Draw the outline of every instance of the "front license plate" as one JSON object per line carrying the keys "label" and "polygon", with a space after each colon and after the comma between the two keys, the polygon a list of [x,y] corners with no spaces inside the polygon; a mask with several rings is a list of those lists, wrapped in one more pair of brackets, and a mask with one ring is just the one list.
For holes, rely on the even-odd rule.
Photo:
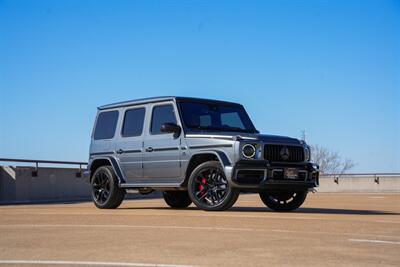
{"label": "front license plate", "polygon": [[294,168],[285,168],[284,171],[284,175],[286,179],[296,179],[298,176],[298,169]]}

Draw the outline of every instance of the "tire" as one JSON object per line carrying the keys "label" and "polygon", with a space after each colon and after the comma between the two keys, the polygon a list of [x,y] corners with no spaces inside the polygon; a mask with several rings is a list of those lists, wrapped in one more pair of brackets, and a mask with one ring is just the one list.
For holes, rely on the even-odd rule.
{"label": "tire", "polygon": [[101,166],[94,172],[91,183],[92,194],[91,192],[92,199],[96,207],[102,209],[114,209],[118,207],[122,202],[124,198],[125,194],[125,190],[118,186],[118,180],[112,167],[110,166]]}
{"label": "tire", "polygon": [[187,208],[192,202],[192,201],[189,196],[187,191],[164,191],[163,194],[164,199],[167,204],[168,205],[172,208]]}
{"label": "tire", "polygon": [[296,209],[300,207],[304,202],[306,198],[308,191],[300,191],[298,192],[278,192],[274,193],[268,192],[262,192],[259,194],[261,199],[266,206],[275,211],[291,211]]}
{"label": "tire", "polygon": [[197,166],[192,172],[188,181],[188,190],[189,196],[195,205],[199,208],[208,211],[220,211],[228,209],[234,205],[239,195],[240,191],[230,186],[226,178],[221,164],[217,161],[208,161]]}

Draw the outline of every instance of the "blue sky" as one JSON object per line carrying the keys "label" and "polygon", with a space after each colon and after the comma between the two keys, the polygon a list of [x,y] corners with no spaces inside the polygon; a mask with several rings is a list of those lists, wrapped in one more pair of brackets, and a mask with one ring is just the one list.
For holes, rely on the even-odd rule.
{"label": "blue sky", "polygon": [[0,1],[0,157],[8,157],[65,160],[87,160],[90,135],[97,106],[117,101],[161,95],[195,96],[241,102],[246,108],[260,132],[300,137],[304,128],[309,143],[322,145],[354,160],[358,164],[352,171],[400,171],[400,1],[160,1]]}

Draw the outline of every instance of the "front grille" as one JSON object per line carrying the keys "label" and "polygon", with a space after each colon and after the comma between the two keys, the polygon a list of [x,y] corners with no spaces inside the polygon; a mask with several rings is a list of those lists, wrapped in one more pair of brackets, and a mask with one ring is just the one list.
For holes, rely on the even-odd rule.
{"label": "front grille", "polygon": [[303,147],[299,146],[282,145],[268,144],[264,146],[264,158],[269,161],[274,162],[303,162],[304,160],[304,151]]}

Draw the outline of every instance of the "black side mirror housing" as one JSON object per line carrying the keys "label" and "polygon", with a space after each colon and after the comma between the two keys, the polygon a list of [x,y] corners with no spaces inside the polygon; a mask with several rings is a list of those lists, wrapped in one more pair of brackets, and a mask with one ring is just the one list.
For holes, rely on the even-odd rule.
{"label": "black side mirror housing", "polygon": [[174,138],[176,138],[180,136],[181,132],[181,127],[178,125],[174,123],[163,123],[161,127],[161,132],[166,133],[174,133]]}

